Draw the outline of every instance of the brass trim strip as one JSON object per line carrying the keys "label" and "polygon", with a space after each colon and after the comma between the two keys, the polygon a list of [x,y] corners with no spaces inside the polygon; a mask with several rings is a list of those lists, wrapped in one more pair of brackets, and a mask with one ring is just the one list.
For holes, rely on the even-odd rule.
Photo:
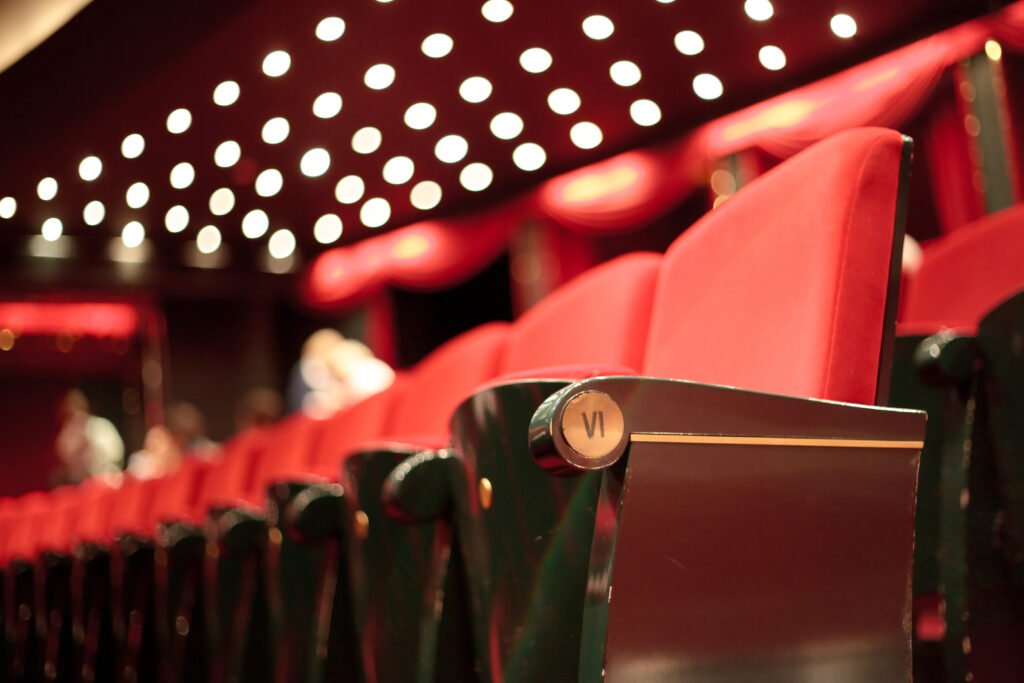
{"label": "brass trim strip", "polygon": [[858,448],[907,449],[920,450],[924,446],[924,441],[823,438],[732,436],[697,434],[636,432],[630,434],[630,442],[723,445],[784,446],[807,447]]}

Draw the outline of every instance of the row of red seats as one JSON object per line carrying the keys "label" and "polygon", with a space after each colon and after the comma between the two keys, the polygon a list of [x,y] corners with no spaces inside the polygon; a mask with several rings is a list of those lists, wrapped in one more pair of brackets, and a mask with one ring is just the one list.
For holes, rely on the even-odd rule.
{"label": "row of red seats", "polygon": [[1024,525],[1021,511],[1009,503],[1024,490],[1024,480],[1004,465],[1021,459],[1019,438],[1005,428],[1024,407],[1011,400],[1021,382],[1011,360],[1013,337],[1024,332],[1019,308],[1024,288],[1024,205],[1016,205],[979,219],[953,233],[925,244],[918,269],[907,274],[898,327],[892,405],[928,410],[929,418],[920,471],[917,510],[914,589],[915,678],[938,679],[1011,680],[1024,666],[1018,644],[1024,635],[1024,612],[1011,606],[1020,604],[1024,587],[993,578],[1021,573],[1018,545],[1003,538],[1002,528]]}
{"label": "row of red seats", "polygon": [[[411,370],[399,374],[393,387],[323,421],[296,414],[269,428],[253,428],[226,441],[217,464],[191,462],[167,478],[140,482],[126,477],[118,486],[101,479],[47,493],[35,493],[0,503],[0,560],[11,578],[47,553],[69,556],[83,547],[107,548],[116,561],[126,539],[156,548],[153,572],[167,565],[168,524],[191,526],[206,539],[204,580],[211,603],[237,588],[227,568],[233,546],[225,536],[239,520],[254,520],[259,531],[247,551],[259,561],[246,570],[256,593],[267,579],[258,563],[281,564],[297,520],[308,499],[294,493],[349,482],[338,467],[354,454],[391,449],[397,452],[437,451],[453,443],[450,421],[466,398],[489,386],[540,379],[567,381],[611,375],[675,378],[792,396],[871,405],[884,398],[886,382],[879,376],[892,334],[888,302],[893,295],[893,241],[902,229],[896,209],[904,142],[896,132],[866,129],[841,134],[779,166],[684,233],[664,256],[640,252],[615,259],[573,281],[514,322],[485,324],[443,345]],[[32,605],[11,581],[5,593],[7,626],[18,623],[20,613],[35,612],[41,652],[32,653],[31,635],[14,636],[14,678],[30,678],[23,667],[39,667],[44,673],[61,668],[59,634],[43,624],[45,589],[35,591]],[[219,660],[248,658],[252,605],[237,595],[221,613],[209,612],[213,680],[237,679],[242,669]],[[323,673],[293,648],[309,644],[299,637],[291,650],[277,646],[291,635],[277,633],[271,670],[262,673],[280,680],[313,680]],[[140,676],[139,636],[123,625],[112,629],[121,649],[136,647],[131,657],[119,653],[117,678]],[[297,575],[275,575],[271,568],[266,604],[274,620],[296,607],[282,598]],[[370,639],[357,650],[362,675],[372,679],[384,660],[401,656]],[[93,639],[73,577],[67,614],[78,621],[75,648]],[[178,637],[188,637],[194,625],[168,605],[155,580],[157,612],[170,610]],[[491,654],[492,675],[499,677],[514,644]],[[343,552],[349,530],[340,518],[328,534]],[[333,577],[308,572],[300,579],[318,583],[318,596]],[[113,622],[133,623],[132,609],[114,608]],[[508,435],[515,448],[526,449],[526,433]],[[350,491],[350,497],[380,499],[379,491]],[[36,565],[34,581],[40,582],[48,570]],[[71,665],[80,669],[82,654]]]}

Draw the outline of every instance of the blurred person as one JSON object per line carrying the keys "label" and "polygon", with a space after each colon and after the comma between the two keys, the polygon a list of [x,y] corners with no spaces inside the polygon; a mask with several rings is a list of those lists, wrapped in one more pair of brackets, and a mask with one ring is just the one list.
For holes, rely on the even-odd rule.
{"label": "blurred person", "polygon": [[272,424],[281,418],[284,410],[284,400],[278,392],[272,389],[264,387],[256,387],[245,393],[239,403],[236,415],[236,427],[239,432],[254,426],[266,426]]}
{"label": "blurred person", "polygon": [[206,421],[201,412],[192,404],[183,400],[170,404],[165,411],[164,424],[151,427],[147,432],[144,441],[143,448],[131,455],[128,462],[128,472],[139,479],[148,479],[168,475],[177,469],[186,457],[209,461],[217,458],[219,453],[217,445],[206,436]]}
{"label": "blurred person", "polygon": [[323,418],[385,389],[394,381],[394,371],[384,362],[377,358],[367,346],[359,341],[345,338],[334,329],[322,329],[313,333],[304,344],[301,357],[292,376],[288,402],[290,410],[302,410],[315,417]]}
{"label": "blurred person", "polygon": [[207,437],[207,420],[195,405],[186,401],[176,401],[168,406],[165,412],[164,423],[172,438],[180,451],[187,452],[194,457],[206,460],[216,457],[217,444]]}
{"label": "blurred person", "polygon": [[160,477],[170,473],[177,469],[182,459],[182,454],[169,430],[164,425],[157,425],[150,428],[146,433],[144,440],[143,448],[129,456],[127,471],[137,479],[148,479]]}
{"label": "blurred person", "polygon": [[92,414],[88,400],[82,392],[72,388],[63,397],[59,406],[61,425],[56,441],[55,447],[60,464],[54,478],[56,483],[78,483],[90,475],[119,472],[123,466],[125,446],[117,428],[107,419]]}

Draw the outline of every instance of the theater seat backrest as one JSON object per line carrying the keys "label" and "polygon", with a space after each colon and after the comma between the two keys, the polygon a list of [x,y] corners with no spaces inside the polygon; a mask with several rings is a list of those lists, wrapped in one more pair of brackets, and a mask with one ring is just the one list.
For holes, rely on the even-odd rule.
{"label": "theater seat backrest", "polygon": [[450,340],[433,351],[410,371],[408,386],[397,398],[388,428],[392,435],[409,436],[446,435],[450,417],[455,408],[477,386],[495,377],[498,370],[499,355],[503,349],[510,327],[508,323],[495,322],[481,325]]}
{"label": "theater seat backrest", "polygon": [[578,365],[621,365],[637,370],[642,366],[646,332],[649,324],[655,282],[661,257],[655,253],[637,252],[614,259],[585,272],[551,294],[525,313],[513,324],[499,370],[503,374],[553,366]]}
{"label": "theater seat backrest", "polygon": [[230,500],[243,494],[260,456],[267,437],[268,427],[255,426],[246,429],[236,434],[222,444],[220,460],[214,464],[212,469],[202,483],[202,489],[198,500],[197,513],[201,518],[207,509],[225,504],[230,504]]}
{"label": "theater seat backrest", "polygon": [[16,559],[30,561],[34,560],[35,556],[37,540],[42,527],[45,523],[50,503],[47,493],[35,491],[23,495],[15,499],[10,531],[6,540],[5,557],[4,564]]}
{"label": "theater seat backrest", "polygon": [[1024,288],[1024,203],[991,214],[932,243],[925,249],[920,268],[909,283],[900,323],[929,326],[973,329],[989,310],[1009,296]]}
{"label": "theater seat backrest", "polygon": [[304,413],[299,412],[288,416],[272,426],[267,436],[264,454],[258,464],[258,470],[255,474],[251,493],[254,500],[261,500],[264,496],[267,485],[277,480],[280,475],[288,475],[301,470],[303,464],[309,460],[326,428],[326,421],[315,419]]}
{"label": "theater seat backrest", "polygon": [[391,421],[394,409],[409,380],[408,373],[397,373],[394,381],[388,388],[336,413],[327,419],[322,436],[305,467],[310,472],[332,478],[337,478],[341,459],[361,443],[377,440],[384,436]]}
{"label": "theater seat backrest", "polygon": [[726,385],[781,394],[871,404],[882,398],[887,386],[884,349],[891,341],[895,303],[888,293],[898,287],[898,270],[902,225],[896,226],[904,140],[895,130],[855,129],[832,137],[803,151],[751,183],[680,236],[666,253],[658,283],[644,367],[644,374]]}

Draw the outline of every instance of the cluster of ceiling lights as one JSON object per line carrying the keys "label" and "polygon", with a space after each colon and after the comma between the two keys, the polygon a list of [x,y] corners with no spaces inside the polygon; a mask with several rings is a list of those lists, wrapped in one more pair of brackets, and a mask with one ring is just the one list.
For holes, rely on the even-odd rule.
{"label": "cluster of ceiling lights", "polygon": [[[350,205],[363,201],[358,214],[364,226],[378,229],[391,219],[391,206],[384,197],[364,197],[367,188],[361,177],[347,174],[334,185],[337,202]],[[469,153],[469,142],[458,134],[446,134],[435,142],[434,156],[445,164],[463,163]],[[542,145],[526,140],[515,147],[510,158],[519,169],[529,172],[542,168],[548,158]],[[459,182],[466,190],[478,192],[490,187],[495,173],[486,164],[472,160],[459,171]],[[331,152],[321,146],[303,152],[298,167],[303,175],[313,178],[325,175],[332,165]],[[410,204],[420,210],[432,210],[442,201],[442,187],[433,180],[422,180],[411,187]],[[415,175],[415,162],[407,156],[395,156],[383,163],[382,178],[391,185],[407,184]],[[515,140],[525,131],[522,117],[507,111],[492,116],[489,131],[500,140]],[[579,93],[562,86],[550,92],[546,101],[552,113],[570,117],[582,107]],[[600,127],[591,121],[577,121],[569,130],[570,141],[581,150],[595,149],[604,138]],[[415,102],[406,109],[403,120],[411,130],[428,130],[438,119],[437,109],[428,102]],[[460,82],[460,97],[470,104],[484,103],[493,93],[493,85],[483,76],[471,76]],[[313,232],[316,241],[327,245],[340,239],[344,227],[338,214],[326,213],[314,221]],[[542,74],[554,64],[550,51],[532,46],[519,55],[519,65],[530,74]],[[384,91],[394,83],[397,75],[394,66],[381,62],[366,69],[363,80],[367,88]],[[661,121],[661,110],[653,100],[642,98],[632,102],[628,113],[638,126],[653,126]],[[618,60],[609,67],[610,80],[626,89],[641,82],[641,69],[634,61]],[[279,169],[265,168],[255,176],[254,190],[261,197],[272,197],[282,190],[285,178]],[[382,146],[381,130],[368,125],[351,136],[351,149],[358,154],[372,154]],[[262,209],[252,209],[241,220],[242,235],[250,239],[260,239],[270,231],[270,219]],[[275,259],[289,259],[296,248],[295,235],[282,227],[268,237],[268,253]],[[721,97],[725,89],[720,79],[712,73],[699,73],[692,78],[693,93],[707,101]],[[581,29],[591,40],[602,41],[613,35],[616,26],[608,16],[594,14],[582,20]],[[432,33],[421,42],[421,52],[430,59],[440,59],[452,53],[455,41],[445,33]],[[312,103],[312,115],[322,119],[335,118],[343,108],[342,95],[330,91],[319,94]],[[269,79],[282,77],[291,69],[291,56],[284,50],[274,50],[264,57],[261,70]],[[261,139],[268,145],[282,144],[290,135],[290,122],[279,116],[268,119],[261,129]],[[674,47],[685,56],[699,55],[705,47],[701,34],[687,28],[674,35]],[[231,168],[242,159],[239,142],[227,139],[217,145],[212,159],[219,168]],[[496,23],[507,21],[516,10],[510,0],[486,0],[480,9],[485,20]],[[317,24],[314,35],[323,42],[334,42],[344,36],[346,25],[341,17],[326,17]],[[212,224],[198,230],[195,245],[201,254],[213,254],[224,242],[220,230]],[[240,100],[241,88],[237,81],[225,80],[215,87],[211,98],[218,107],[228,107]],[[168,178],[172,188],[180,190],[190,187],[197,177],[194,165],[184,160],[173,167]],[[226,216],[236,207],[232,190],[222,187],[210,194],[209,209],[214,216]],[[165,228],[172,233],[182,233],[190,223],[189,209],[179,204],[171,207],[164,216]],[[193,123],[190,110],[178,107],[166,117],[166,130],[175,136],[187,132]],[[764,45],[757,55],[765,69],[778,70],[786,67],[786,54],[778,46]],[[744,10],[751,20],[763,22],[775,15],[771,0],[744,0]],[[129,250],[145,242],[145,227],[136,219],[123,226],[120,239]],[[137,210],[146,206],[151,192],[144,182],[135,182],[125,191],[125,203]],[[122,140],[121,155],[128,160],[140,157],[147,144],[141,133],[131,133]],[[103,161],[92,154],[81,160],[78,170],[82,181],[95,181],[103,172]],[[831,17],[830,28],[840,39],[854,36],[857,29],[854,19],[844,13]],[[103,203],[92,199],[82,211],[86,225],[97,226],[107,216]],[[64,234],[61,219],[50,216],[41,225],[41,238],[52,243]],[[59,189],[56,178],[46,177],[37,184],[37,196],[44,201],[54,200]],[[0,218],[13,218],[18,205],[14,197],[0,197]],[[656,0],[668,4],[675,0]]]}

